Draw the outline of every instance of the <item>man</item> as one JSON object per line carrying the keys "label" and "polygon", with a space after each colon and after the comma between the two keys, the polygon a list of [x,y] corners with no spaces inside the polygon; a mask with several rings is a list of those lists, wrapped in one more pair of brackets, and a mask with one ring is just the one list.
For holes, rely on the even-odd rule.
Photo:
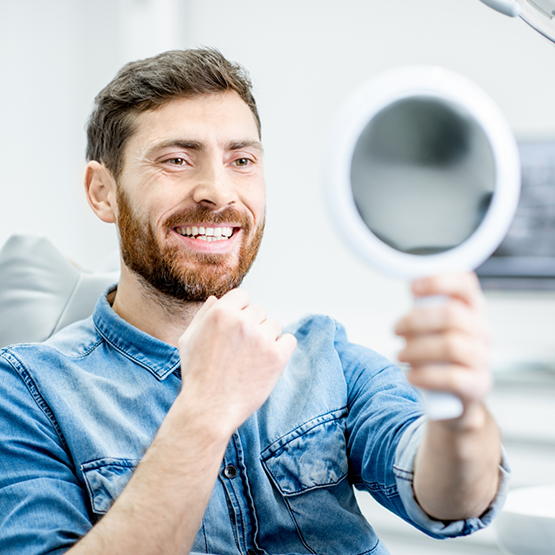
{"label": "man", "polygon": [[468,534],[489,522],[502,501],[505,480],[498,429],[481,402],[490,385],[487,363],[487,332],[483,322],[482,299],[474,276],[445,276],[414,282],[415,295],[446,294],[452,298],[446,307],[415,310],[398,324],[396,332],[408,340],[400,359],[413,365],[411,381],[417,385],[454,392],[462,398],[466,411],[459,420],[425,423],[419,399],[400,371],[377,354],[347,342],[343,329],[328,317],[311,317],[283,332],[238,286],[256,256],[264,227],[265,199],[260,124],[249,81],[242,70],[211,49],[170,52],[126,66],[99,95],[88,128],[88,165],[84,182],[91,207],[102,220],[118,225],[122,260],[121,282],[102,296],[91,318],[68,327],[43,344],[13,346],[1,352],[0,361],[0,553],[145,554],[200,552],[218,554],[282,553],[377,554],[388,553],[357,508],[352,486],[369,490],[380,503],[437,538]]}

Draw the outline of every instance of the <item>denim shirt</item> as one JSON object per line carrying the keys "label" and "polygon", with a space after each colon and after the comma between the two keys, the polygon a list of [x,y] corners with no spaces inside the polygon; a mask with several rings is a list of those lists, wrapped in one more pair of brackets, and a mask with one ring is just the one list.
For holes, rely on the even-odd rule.
{"label": "denim shirt", "polygon": [[[267,402],[232,435],[192,552],[223,555],[315,553],[345,555],[388,553],[358,508],[352,487],[366,490],[384,506],[433,537],[441,538],[468,534],[488,524],[501,505],[506,489],[505,479],[496,500],[480,519],[444,523],[429,518],[417,505],[412,489],[413,459],[425,426],[419,397],[399,369],[375,352],[348,342],[344,330],[333,319],[314,315],[289,328],[299,344]],[[63,554],[105,514],[124,489],[181,388],[179,351],[135,328],[116,316],[103,294],[92,317],[67,327],[45,343],[17,345],[0,351],[0,554]]]}

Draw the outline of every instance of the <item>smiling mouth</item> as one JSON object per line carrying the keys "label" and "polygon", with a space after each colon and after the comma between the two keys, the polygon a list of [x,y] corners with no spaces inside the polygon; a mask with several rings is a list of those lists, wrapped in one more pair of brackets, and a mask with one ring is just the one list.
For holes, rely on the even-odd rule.
{"label": "smiling mouth", "polygon": [[198,226],[184,226],[182,227],[176,227],[175,231],[179,234],[186,237],[209,242],[218,241],[224,241],[230,239],[234,233],[234,227],[220,227]]}

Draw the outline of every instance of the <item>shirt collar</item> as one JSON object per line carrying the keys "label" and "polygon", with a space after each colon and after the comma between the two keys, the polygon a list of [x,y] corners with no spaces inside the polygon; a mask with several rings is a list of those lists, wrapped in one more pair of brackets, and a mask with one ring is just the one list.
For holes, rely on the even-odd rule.
{"label": "shirt collar", "polygon": [[105,340],[117,350],[150,372],[159,380],[163,380],[172,373],[180,369],[180,358],[178,349],[160,340],[155,338],[133,326],[117,315],[108,302],[106,297],[117,288],[117,284],[105,290],[98,301],[93,314],[93,321],[98,332]]}

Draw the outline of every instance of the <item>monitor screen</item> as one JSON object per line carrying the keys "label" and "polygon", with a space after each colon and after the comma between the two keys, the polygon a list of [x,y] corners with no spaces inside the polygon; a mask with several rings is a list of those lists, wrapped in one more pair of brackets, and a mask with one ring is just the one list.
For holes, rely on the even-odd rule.
{"label": "monitor screen", "polygon": [[522,185],[520,201],[515,217],[506,237],[500,246],[494,253],[477,271],[484,289],[545,290],[555,290],[555,140],[543,141],[519,141],[522,171]]}

